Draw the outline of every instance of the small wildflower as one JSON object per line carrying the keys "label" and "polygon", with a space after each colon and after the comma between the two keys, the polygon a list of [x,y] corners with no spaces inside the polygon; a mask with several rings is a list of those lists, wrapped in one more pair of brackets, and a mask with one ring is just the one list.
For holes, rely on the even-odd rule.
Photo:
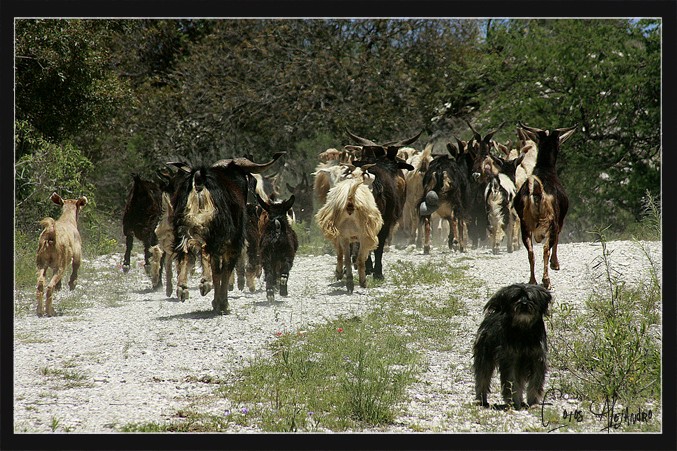
{"label": "small wildflower", "polygon": [[341,327],[340,326],[337,330],[338,333],[342,333],[343,332],[343,328]]}
{"label": "small wildflower", "polygon": [[225,416],[229,416],[231,413],[230,409],[225,409],[224,414]]}
{"label": "small wildflower", "polygon": [[284,334],[280,331],[277,331],[276,334],[276,336],[280,337],[281,336]]}
{"label": "small wildflower", "polygon": [[312,411],[308,411],[308,416],[313,416],[314,414],[314,412]]}
{"label": "small wildflower", "polygon": [[248,408],[244,407],[241,409],[241,413],[245,415],[249,412]]}

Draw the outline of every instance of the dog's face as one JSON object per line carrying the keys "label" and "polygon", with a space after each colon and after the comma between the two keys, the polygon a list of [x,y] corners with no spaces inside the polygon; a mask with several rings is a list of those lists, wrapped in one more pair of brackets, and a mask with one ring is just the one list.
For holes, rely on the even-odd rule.
{"label": "dog's face", "polygon": [[488,301],[484,309],[488,313],[495,312],[504,314],[511,318],[511,322],[514,327],[527,328],[549,314],[549,304],[552,298],[550,292],[544,288],[540,286],[528,284],[515,284],[502,288]]}

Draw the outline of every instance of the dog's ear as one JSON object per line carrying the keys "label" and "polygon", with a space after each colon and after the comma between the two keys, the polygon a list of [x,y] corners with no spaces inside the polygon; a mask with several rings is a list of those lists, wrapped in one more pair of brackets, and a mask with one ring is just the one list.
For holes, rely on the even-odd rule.
{"label": "dog's ear", "polygon": [[546,289],[540,286],[533,286],[528,292],[528,296],[533,303],[538,306],[539,312],[542,316],[548,316],[550,312],[549,311],[549,307],[552,300],[552,296],[550,292]]}
{"label": "dog's ear", "polygon": [[518,283],[513,285],[507,286],[500,289],[490,298],[484,308],[485,313],[500,312],[504,312],[509,311],[511,305],[524,294],[523,289]]}

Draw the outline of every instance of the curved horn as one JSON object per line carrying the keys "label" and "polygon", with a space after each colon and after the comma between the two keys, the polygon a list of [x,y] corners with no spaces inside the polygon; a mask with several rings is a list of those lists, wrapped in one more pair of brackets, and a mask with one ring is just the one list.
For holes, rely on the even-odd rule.
{"label": "curved horn", "polygon": [[505,122],[504,120],[496,129],[495,129],[491,131],[484,137],[484,141],[487,143],[490,141],[494,134],[498,131],[504,126]]}
{"label": "curved horn", "polygon": [[472,126],[468,120],[464,118],[464,121],[469,127],[473,133],[474,136],[477,141],[481,141],[481,136]]}
{"label": "curved horn", "polygon": [[379,145],[372,141],[368,139],[360,137],[356,135],[351,132],[346,128],[346,131],[348,135],[363,146],[379,146]]}
{"label": "curved horn", "polygon": [[555,130],[559,135],[559,143],[560,145],[570,138],[573,133],[577,128],[577,124],[572,127],[555,129]]}
{"label": "curved horn", "polygon": [[543,132],[544,130],[537,128],[528,126],[524,124],[520,121],[518,121],[518,125],[523,129],[531,132],[537,134],[540,132]]}
{"label": "curved horn", "polygon": [[409,138],[394,142],[390,142],[383,145],[386,146],[390,146],[397,147],[395,146],[403,147],[408,145],[414,142],[419,138],[423,131],[424,130],[420,130],[415,136]]}
{"label": "curved horn", "polygon": [[267,169],[279,159],[283,155],[287,152],[277,152],[273,155],[272,160],[266,163],[255,163],[246,158],[242,157],[233,159],[228,159],[220,160],[213,164],[212,167],[228,167],[232,165],[249,172],[253,174],[259,174]]}
{"label": "curved horn", "polygon": [[166,165],[173,166],[174,166],[186,173],[191,173],[191,168],[187,163],[183,162],[167,162]]}

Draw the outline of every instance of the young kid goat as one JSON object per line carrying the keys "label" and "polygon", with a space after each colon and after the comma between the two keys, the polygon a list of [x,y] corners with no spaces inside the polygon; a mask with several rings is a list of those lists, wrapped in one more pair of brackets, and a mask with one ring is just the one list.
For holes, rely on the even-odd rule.
{"label": "young kid goat", "polygon": [[47,287],[46,294],[46,314],[50,317],[56,315],[53,307],[53,292],[61,289],[61,281],[68,265],[72,263],[72,271],[68,285],[72,291],[75,287],[81,260],[81,240],[77,224],[79,210],[87,204],[87,199],[84,195],[78,199],[63,199],[56,193],[52,193],[51,200],[55,203],[62,206],[61,216],[56,220],[50,217],[43,218],[39,223],[45,228],[40,235],[36,259],[37,273],[37,316],[43,316],[45,312],[43,305],[44,288],[47,270],[51,268],[53,275]]}
{"label": "young kid goat", "polygon": [[298,237],[292,227],[291,220],[288,214],[293,205],[295,199],[293,195],[287,200],[277,203],[268,203],[257,194],[257,199],[263,210],[259,220],[260,242],[259,247],[266,285],[266,295],[269,302],[274,301],[275,286],[279,283],[279,291],[281,296],[288,296],[287,282],[298,247]]}
{"label": "young kid goat", "polygon": [[520,127],[531,137],[538,147],[537,159],[533,170],[533,174],[529,176],[519,190],[514,200],[514,206],[520,219],[522,240],[528,252],[530,268],[530,284],[537,284],[534,272],[534,256],[532,238],[538,243],[543,242],[543,258],[544,268],[542,282],[544,287],[550,289],[551,285],[548,270],[548,259],[552,269],[559,270],[559,263],[557,255],[558,238],[568,209],[568,197],[557,175],[556,164],[560,147],[573,133],[578,126],[549,130],[542,130],[519,123]]}

